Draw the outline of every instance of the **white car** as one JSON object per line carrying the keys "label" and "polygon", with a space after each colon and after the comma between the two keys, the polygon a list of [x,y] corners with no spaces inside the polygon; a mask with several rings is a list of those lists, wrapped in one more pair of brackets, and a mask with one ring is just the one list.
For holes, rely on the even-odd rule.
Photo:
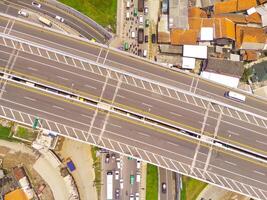
{"label": "white car", "polygon": [[145,7],[144,10],[145,15],[149,14],[148,13],[148,7]]}
{"label": "white car", "polygon": [[135,200],[139,200],[139,193],[136,193],[135,196]]}
{"label": "white car", "polygon": [[32,2],[32,6],[39,8],[41,8],[41,4],[38,3],[34,1]]}
{"label": "white car", "polygon": [[137,172],[136,175],[136,182],[140,182],[141,180],[141,176],[140,172]]}
{"label": "white car", "polygon": [[115,172],[115,180],[119,180],[119,171],[117,169]]}
{"label": "white car", "polygon": [[123,189],[123,179],[120,179],[120,189]]}
{"label": "white car", "polygon": [[120,158],[116,158],[117,168],[120,169],[121,167]]}
{"label": "white car", "polygon": [[55,19],[56,19],[63,23],[64,22],[64,18],[60,17],[61,16],[56,16]]}
{"label": "white car", "polygon": [[144,19],[142,15],[140,15],[139,18],[139,23],[142,24],[143,24]]}
{"label": "white car", "polygon": [[143,53],[143,57],[147,57],[147,50],[144,50]]}
{"label": "white car", "polygon": [[137,169],[140,169],[141,165],[141,161],[139,160],[136,161],[137,167]]}
{"label": "white car", "polygon": [[135,38],[136,34],[135,36],[135,31],[132,31],[131,34],[131,38]]}
{"label": "white car", "polygon": [[25,17],[28,17],[29,15],[29,13],[25,11],[21,10],[19,10],[18,13],[18,15]]}

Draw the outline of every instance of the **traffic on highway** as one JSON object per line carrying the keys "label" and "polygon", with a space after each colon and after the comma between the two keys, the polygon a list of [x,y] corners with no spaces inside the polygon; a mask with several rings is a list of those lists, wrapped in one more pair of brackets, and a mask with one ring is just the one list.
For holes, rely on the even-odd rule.
{"label": "traffic on highway", "polygon": [[[267,124],[267,104],[264,100],[237,90],[213,83],[196,76],[168,68],[147,60],[83,38],[66,34],[54,29],[50,21],[45,18],[37,18],[46,26],[29,23],[22,18],[17,19],[18,14],[27,18],[28,14],[19,8],[44,9],[47,15],[78,30],[86,38],[94,38],[97,42],[106,43],[105,36],[81,22],[73,24],[73,16],[67,14],[63,11],[55,15],[55,8],[42,4],[31,4],[31,1],[19,2],[11,0],[9,5],[3,0],[0,12],[10,15],[0,15],[0,68],[1,72],[0,115],[8,119],[31,125],[34,117],[38,116],[42,121],[40,128],[54,131],[65,136],[74,138],[110,150],[102,154],[104,181],[107,185],[102,192],[109,199],[139,199],[141,175],[139,170],[141,160],[241,193],[260,199],[267,199],[267,140],[266,136]],[[174,194],[168,187],[173,178],[172,174],[162,169],[160,173],[160,182],[163,200]],[[117,153],[122,153],[130,157],[122,157]]]}

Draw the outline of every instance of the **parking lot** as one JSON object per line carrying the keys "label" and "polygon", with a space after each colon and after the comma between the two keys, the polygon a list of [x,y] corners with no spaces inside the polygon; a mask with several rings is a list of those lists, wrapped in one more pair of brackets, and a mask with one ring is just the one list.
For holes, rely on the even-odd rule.
{"label": "parking lot", "polygon": [[149,30],[150,21],[149,16],[149,9],[147,5],[147,1],[145,1],[142,11],[141,12],[138,8],[138,4],[137,0],[125,0],[124,3],[124,16],[123,35],[124,40],[123,49],[130,52],[131,53],[138,55],[142,57],[148,57],[148,50],[150,37]]}
{"label": "parking lot", "polygon": [[103,199],[118,199],[123,200],[121,199],[139,200],[139,191],[141,176],[141,174],[139,170],[141,166],[141,162],[138,161],[129,157],[125,157],[115,153],[109,152],[102,152],[102,175],[103,179],[102,195]]}

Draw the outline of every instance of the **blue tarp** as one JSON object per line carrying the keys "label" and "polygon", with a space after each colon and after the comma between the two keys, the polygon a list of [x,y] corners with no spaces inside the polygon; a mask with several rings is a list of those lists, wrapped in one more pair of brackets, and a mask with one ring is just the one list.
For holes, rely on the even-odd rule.
{"label": "blue tarp", "polygon": [[68,169],[72,172],[73,171],[76,169],[74,163],[72,161],[68,161],[67,164]]}

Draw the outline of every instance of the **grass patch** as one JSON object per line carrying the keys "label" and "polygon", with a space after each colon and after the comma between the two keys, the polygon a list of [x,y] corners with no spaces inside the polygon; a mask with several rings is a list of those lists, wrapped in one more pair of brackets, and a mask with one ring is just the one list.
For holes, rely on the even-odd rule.
{"label": "grass patch", "polygon": [[147,170],[146,187],[146,200],[158,200],[158,167],[150,164],[147,164]]}
{"label": "grass patch", "polygon": [[10,132],[11,132],[11,128],[9,127],[4,127],[0,125],[0,139],[11,141],[12,140]]}
{"label": "grass patch", "polygon": [[32,131],[27,128],[20,126],[17,127],[16,135],[17,137],[31,141],[34,141],[36,138],[36,134]]}
{"label": "grass patch", "polygon": [[107,27],[109,24],[114,32],[115,32],[116,28],[116,18],[117,4],[117,0],[61,0],[59,1],[73,8],[86,15],[104,27]]}
{"label": "grass patch", "polygon": [[95,175],[95,184],[97,192],[98,199],[102,199],[100,198],[101,192],[101,157],[99,156],[97,156],[97,151],[98,153],[99,149],[98,147],[91,146],[91,153],[93,160],[94,169]]}
{"label": "grass patch", "polygon": [[203,182],[186,176],[182,176],[182,184],[183,188],[181,192],[181,200],[195,200],[201,192],[208,184]]}

